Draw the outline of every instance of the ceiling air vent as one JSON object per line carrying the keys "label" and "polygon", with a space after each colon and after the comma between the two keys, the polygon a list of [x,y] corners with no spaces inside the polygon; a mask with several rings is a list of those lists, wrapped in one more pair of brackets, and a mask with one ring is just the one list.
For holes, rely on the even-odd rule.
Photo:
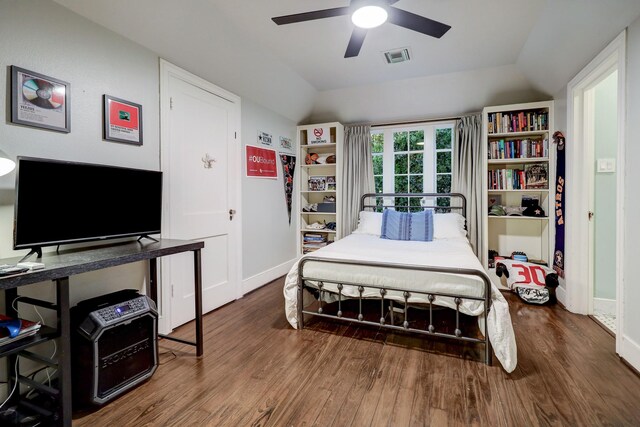
{"label": "ceiling air vent", "polygon": [[403,62],[410,60],[410,54],[408,48],[400,48],[402,49],[397,49],[384,52],[384,56],[387,63],[391,64]]}

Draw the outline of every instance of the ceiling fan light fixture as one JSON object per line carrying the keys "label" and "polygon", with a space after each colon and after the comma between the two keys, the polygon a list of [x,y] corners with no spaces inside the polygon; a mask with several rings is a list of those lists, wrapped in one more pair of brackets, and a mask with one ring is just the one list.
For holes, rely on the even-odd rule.
{"label": "ceiling fan light fixture", "polygon": [[377,27],[383,24],[388,19],[388,14],[384,7],[374,5],[367,5],[359,8],[355,10],[351,17],[353,24],[361,28],[369,29]]}

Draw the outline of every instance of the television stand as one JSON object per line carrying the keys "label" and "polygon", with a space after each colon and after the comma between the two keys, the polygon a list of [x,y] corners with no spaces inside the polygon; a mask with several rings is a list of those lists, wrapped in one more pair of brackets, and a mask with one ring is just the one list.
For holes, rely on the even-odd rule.
{"label": "television stand", "polygon": [[[198,241],[161,239],[157,242],[143,244],[133,241],[83,249],[73,248],[59,253],[45,253],[42,262],[46,263],[46,268],[13,275],[0,277],[0,289],[5,291],[5,314],[11,317],[17,317],[14,302],[31,304],[55,311],[57,319],[57,329],[42,326],[40,331],[36,334],[0,347],[0,357],[7,357],[6,373],[13,372],[17,357],[28,358],[49,365],[57,365],[58,375],[58,383],[56,388],[40,387],[45,392],[54,396],[58,406],[51,409],[55,425],[67,427],[71,427],[72,421],[70,300],[69,295],[70,277],[78,274],[141,261],[148,261],[148,278],[147,295],[157,304],[158,289],[157,258],[179,253],[192,252],[194,257],[195,329],[195,341],[180,340],[172,337],[168,338],[194,346],[197,358],[203,356],[202,299],[201,252],[205,242]],[[56,285],[56,302],[51,302],[24,296],[19,297],[17,292],[19,287],[53,280]],[[56,338],[60,338],[58,347],[59,355],[57,360],[50,360],[27,350],[31,346]],[[11,390],[16,381],[33,385],[28,378],[21,377],[15,378],[9,374],[8,386]],[[0,264],[17,264],[18,258],[0,259]],[[19,400],[19,396],[14,396],[8,404],[12,405]]]}
{"label": "television stand", "polygon": [[42,257],[42,248],[39,246],[38,246],[31,248],[31,249],[28,254],[27,254],[17,262],[23,262],[31,256],[31,255],[36,254],[37,254],[37,259],[43,258]]}
{"label": "television stand", "polygon": [[146,239],[145,238],[153,241],[154,242],[159,242],[159,240],[152,237],[148,235],[141,235],[137,240],[139,243],[142,239]]}

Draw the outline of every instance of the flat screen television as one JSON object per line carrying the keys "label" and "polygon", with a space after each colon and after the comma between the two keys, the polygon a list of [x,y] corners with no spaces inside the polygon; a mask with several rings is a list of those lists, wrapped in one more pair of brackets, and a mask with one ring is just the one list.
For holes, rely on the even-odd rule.
{"label": "flat screen television", "polygon": [[145,236],[160,233],[161,227],[162,193],[162,172],[104,165],[24,157],[18,157],[16,177],[16,192],[13,249],[33,249],[40,254],[40,248],[46,246],[133,236]]}

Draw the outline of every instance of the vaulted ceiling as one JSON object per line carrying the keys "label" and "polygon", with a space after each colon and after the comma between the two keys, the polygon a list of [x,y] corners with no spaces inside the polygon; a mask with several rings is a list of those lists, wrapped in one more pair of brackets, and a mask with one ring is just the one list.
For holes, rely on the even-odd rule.
{"label": "vaulted ceiling", "polygon": [[[451,29],[440,40],[388,23],[369,31],[358,57],[344,59],[344,55],[353,27],[349,15],[280,26],[271,21],[271,17],[349,5],[349,0],[194,0],[184,1],[162,0],[55,0],[70,9],[153,50],[189,70],[295,120],[305,117],[313,107],[315,97],[325,91],[347,91],[359,86],[385,84],[423,77],[468,72],[515,65],[534,89],[550,96],[555,94],[596,54],[623,29],[640,15],[640,0],[400,0],[393,6],[451,25]],[[382,51],[403,47],[410,48],[411,61],[397,64],[385,64]]]}

